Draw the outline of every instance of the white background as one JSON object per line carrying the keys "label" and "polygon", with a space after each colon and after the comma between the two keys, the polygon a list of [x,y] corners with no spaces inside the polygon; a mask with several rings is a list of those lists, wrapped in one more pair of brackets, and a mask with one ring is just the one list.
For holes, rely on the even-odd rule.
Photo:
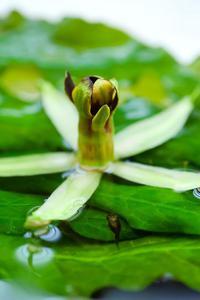
{"label": "white background", "polygon": [[84,17],[90,20],[99,21],[103,21],[110,24],[124,29],[133,35],[150,44],[162,46],[169,50],[179,60],[186,63],[190,62],[200,54],[200,0],[110,0],[22,0],[0,0],[0,15],[2,16],[12,9],[17,9],[31,17],[43,17],[52,20],[57,20],[61,17],[67,15]]}

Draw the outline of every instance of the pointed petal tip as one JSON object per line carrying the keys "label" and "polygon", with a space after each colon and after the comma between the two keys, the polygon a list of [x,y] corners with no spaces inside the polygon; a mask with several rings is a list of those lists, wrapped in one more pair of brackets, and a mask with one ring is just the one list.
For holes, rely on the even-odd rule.
{"label": "pointed petal tip", "polygon": [[50,220],[44,220],[36,216],[35,217],[33,213],[31,216],[28,216],[25,222],[24,226],[26,229],[30,229],[32,230],[42,228],[48,226],[50,222]]}
{"label": "pointed petal tip", "polygon": [[65,76],[64,85],[66,94],[67,94],[71,101],[73,101],[72,97],[72,93],[75,87],[75,84],[73,80],[72,79],[71,75],[69,71],[67,71]]}

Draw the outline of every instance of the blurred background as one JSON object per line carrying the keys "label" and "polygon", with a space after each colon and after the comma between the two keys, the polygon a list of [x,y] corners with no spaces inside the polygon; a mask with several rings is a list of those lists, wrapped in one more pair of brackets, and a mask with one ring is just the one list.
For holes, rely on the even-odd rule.
{"label": "blurred background", "polygon": [[24,13],[30,17],[45,18],[49,20],[58,20],[64,16],[74,16],[83,17],[89,20],[96,21],[102,21],[121,28],[149,44],[157,46],[161,46],[172,53],[178,60],[184,63],[189,63],[195,59],[200,53],[200,44],[199,40],[200,32],[200,1],[198,0],[134,0],[125,0],[121,1],[109,0],[94,1],[90,0],[75,0],[71,1],[67,0],[55,0],[57,1],[41,0],[30,1],[24,0],[0,0],[0,16],[7,14],[11,10],[16,9]]}

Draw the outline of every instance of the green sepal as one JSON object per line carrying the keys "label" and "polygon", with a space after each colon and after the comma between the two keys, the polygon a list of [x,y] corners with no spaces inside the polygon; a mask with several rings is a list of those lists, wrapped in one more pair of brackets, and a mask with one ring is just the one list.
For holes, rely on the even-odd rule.
{"label": "green sepal", "polygon": [[110,116],[110,108],[106,104],[102,106],[98,111],[92,120],[92,129],[95,131],[100,131],[104,130],[104,128]]}
{"label": "green sepal", "polygon": [[74,89],[72,93],[72,95],[73,101],[79,113],[79,115],[85,118],[91,118],[92,116],[90,110],[91,112],[91,96],[92,92],[90,87],[89,84],[84,81],[85,82],[80,82]]}

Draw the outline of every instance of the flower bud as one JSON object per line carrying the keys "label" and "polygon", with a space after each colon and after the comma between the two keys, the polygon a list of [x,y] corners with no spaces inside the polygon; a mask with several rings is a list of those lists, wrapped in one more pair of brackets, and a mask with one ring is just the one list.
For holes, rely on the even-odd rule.
{"label": "flower bud", "polygon": [[104,105],[108,106],[110,114],[114,111],[118,103],[118,95],[117,86],[114,80],[109,81],[99,77],[95,76],[90,76],[85,78],[77,85],[74,84],[69,73],[68,72],[65,82],[65,90],[69,97],[78,109],[80,115],[84,116],[88,118],[92,118],[96,116]]}
{"label": "flower bud", "polygon": [[94,76],[84,77],[76,87],[69,73],[68,72],[65,82],[65,90],[67,94],[76,107],[79,113],[79,140],[78,157],[80,165],[85,168],[105,168],[107,165],[114,157],[113,150],[113,124],[112,115],[118,103],[118,96],[117,83],[113,80],[106,80],[100,77]]}

